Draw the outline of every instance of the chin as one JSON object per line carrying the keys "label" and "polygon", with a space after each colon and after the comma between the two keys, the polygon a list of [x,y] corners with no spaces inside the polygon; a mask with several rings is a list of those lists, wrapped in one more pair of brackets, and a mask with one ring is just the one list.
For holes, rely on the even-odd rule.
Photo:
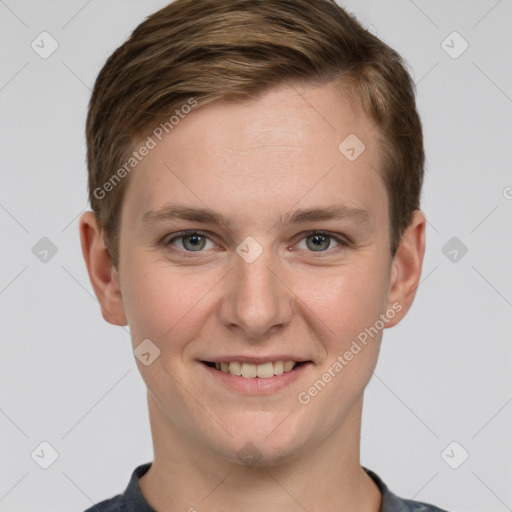
{"label": "chin", "polygon": [[234,429],[229,429],[234,437],[224,438],[225,442],[218,445],[214,439],[210,441],[211,445],[222,458],[236,464],[249,467],[270,467],[286,464],[301,455],[306,449],[306,443],[304,437],[304,429],[298,431],[292,423],[288,424],[282,417],[272,425],[266,424],[257,428],[246,423],[237,425],[236,434]]}
{"label": "chin", "polygon": [[288,444],[287,446],[269,446],[268,444],[256,443],[248,440],[240,448],[236,447],[224,455],[230,462],[242,466],[258,468],[273,467],[284,465],[289,463],[299,456],[302,451],[299,447]]}

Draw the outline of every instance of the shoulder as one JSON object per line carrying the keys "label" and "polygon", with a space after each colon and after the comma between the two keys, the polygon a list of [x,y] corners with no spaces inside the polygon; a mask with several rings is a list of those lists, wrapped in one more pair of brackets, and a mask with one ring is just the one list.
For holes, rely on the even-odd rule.
{"label": "shoulder", "polygon": [[402,512],[448,512],[445,510],[437,507],[431,504],[410,500],[405,499],[401,499],[401,501],[404,505],[403,504]]}
{"label": "shoulder", "polygon": [[125,507],[126,502],[123,500],[123,496],[120,494],[113,497],[100,502],[96,504],[84,511],[85,512],[129,512]]}
{"label": "shoulder", "polygon": [[139,483],[139,479],[147,472],[151,465],[151,462],[137,466],[133,471],[131,475],[130,480],[124,492],[118,494],[110,498],[104,500],[95,504],[83,512],[155,512],[146,501],[140,490]]}
{"label": "shoulder", "polygon": [[368,469],[363,467],[366,472],[372,479],[379,489],[382,495],[382,506],[380,512],[449,512],[431,504],[402,498],[393,493],[376,473]]}

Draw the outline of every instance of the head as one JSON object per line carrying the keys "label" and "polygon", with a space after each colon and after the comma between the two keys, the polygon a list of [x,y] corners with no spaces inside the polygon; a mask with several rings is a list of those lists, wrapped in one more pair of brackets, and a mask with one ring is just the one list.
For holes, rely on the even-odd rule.
{"label": "head", "polygon": [[[150,339],[151,365],[136,359],[161,423],[222,457],[235,459],[239,449],[251,441],[269,464],[295,456],[359,417],[363,392],[377,360],[383,330],[399,322],[411,306],[419,280],[424,251],[425,218],[419,210],[424,160],[421,124],[416,110],[413,83],[400,56],[331,0],[229,0],[177,0],[144,21],[107,61],[95,83],[87,120],[89,195],[92,210],[81,217],[82,247],[92,283],[107,321],[119,325],[130,324],[133,348]],[[220,383],[209,365],[236,356],[251,358],[288,357],[302,362],[292,383],[280,389],[266,391],[264,378],[257,394],[235,392]],[[341,217],[326,215],[341,207]]]}

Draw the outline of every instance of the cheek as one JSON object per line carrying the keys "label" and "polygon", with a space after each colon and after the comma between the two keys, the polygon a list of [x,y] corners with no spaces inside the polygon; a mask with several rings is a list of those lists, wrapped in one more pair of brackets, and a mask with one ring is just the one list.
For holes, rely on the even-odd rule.
{"label": "cheek", "polygon": [[374,323],[379,317],[385,302],[385,281],[382,271],[374,261],[369,261],[365,264],[341,266],[331,272],[303,275],[300,281],[295,282],[297,294],[325,325],[328,336],[334,344],[338,343],[343,345],[347,338],[358,334],[360,330]]}
{"label": "cheek", "polygon": [[338,270],[338,275],[326,280],[323,289],[325,293],[316,292],[310,295],[308,305],[314,313],[310,318],[317,317],[315,331],[322,334],[321,341],[325,348],[325,356],[315,375],[300,392],[297,401],[311,417],[322,417],[323,428],[330,432],[336,428],[360,398],[372,375],[372,371],[377,363],[383,329],[376,329],[375,325],[383,311],[385,292],[385,280],[378,266],[369,265],[364,267]]}
{"label": "cheek", "polygon": [[143,339],[148,338],[154,340],[162,350],[177,347],[178,343],[169,344],[169,340],[189,339],[202,309],[202,301],[209,291],[213,291],[215,284],[219,281],[219,277],[209,272],[204,272],[193,275],[189,272],[170,267],[169,263],[160,263],[152,261],[133,258],[129,267],[125,270],[131,279],[123,285],[123,298],[125,310],[132,334],[133,341],[135,345]]}

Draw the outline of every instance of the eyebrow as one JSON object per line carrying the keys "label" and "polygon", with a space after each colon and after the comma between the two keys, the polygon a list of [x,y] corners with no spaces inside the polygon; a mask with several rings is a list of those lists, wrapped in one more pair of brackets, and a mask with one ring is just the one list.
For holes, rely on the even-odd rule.
{"label": "eyebrow", "polygon": [[[137,225],[146,227],[169,221],[173,221],[177,219],[209,224],[215,224],[229,228],[233,224],[230,218],[220,213],[207,208],[200,208],[190,207],[176,203],[171,203],[163,206],[159,209],[145,212],[137,223]],[[347,207],[343,205],[334,205],[320,208],[299,209],[289,212],[280,218],[280,225],[287,225],[321,221],[349,219],[358,223],[369,222],[370,216],[367,210]]]}

